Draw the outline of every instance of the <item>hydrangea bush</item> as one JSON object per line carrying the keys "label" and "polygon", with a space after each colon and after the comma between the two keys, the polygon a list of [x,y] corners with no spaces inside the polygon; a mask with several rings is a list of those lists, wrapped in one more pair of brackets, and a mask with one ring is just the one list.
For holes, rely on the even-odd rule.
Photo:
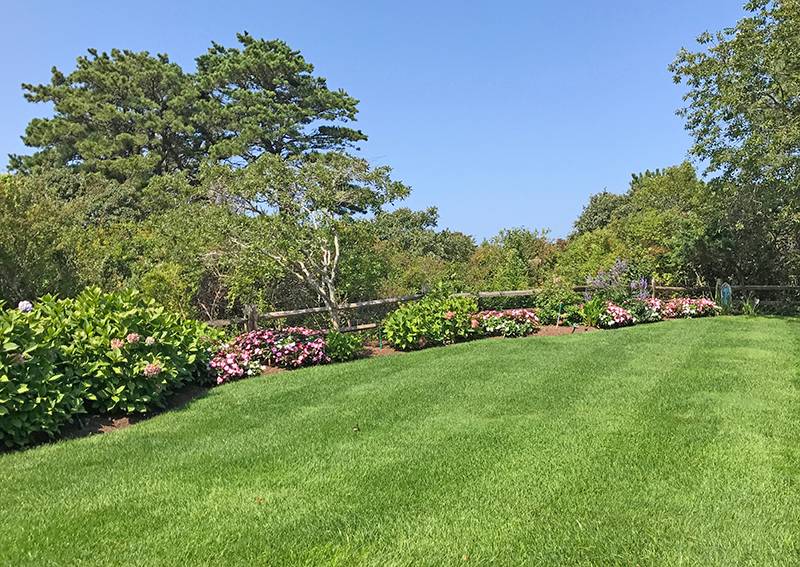
{"label": "hydrangea bush", "polygon": [[331,362],[342,362],[349,361],[362,356],[364,349],[364,342],[363,338],[360,334],[331,331],[325,337],[326,346],[325,351]]}
{"label": "hydrangea bush", "polygon": [[430,294],[421,300],[405,304],[389,314],[384,323],[384,330],[387,340],[396,348],[403,350],[414,350],[431,346],[449,344],[470,338],[480,334],[480,326],[474,324],[472,314],[478,311],[476,299],[469,297],[452,297],[443,292]]}
{"label": "hydrangea bush", "polygon": [[207,381],[209,360],[216,331],[197,321],[186,320],[164,309],[135,291],[103,292],[96,288],[88,288],[73,299],[57,299],[48,295],[33,303],[21,302],[17,309],[0,312],[0,435],[5,445],[24,445],[44,435],[51,436],[80,413],[87,412],[102,414],[145,412],[164,405],[167,396],[186,383]]}
{"label": "hydrangea bush", "polygon": [[3,311],[0,304],[0,440],[5,446],[24,445],[37,436],[52,436],[77,415],[85,412],[84,403],[86,389],[82,381],[75,379],[71,368],[62,364],[59,354],[58,344],[53,337],[58,328],[41,319],[28,316],[31,310],[21,306],[19,310]]}
{"label": "hydrangea bush", "polygon": [[471,327],[482,330],[483,334],[493,336],[516,337],[526,336],[535,333],[540,327],[539,318],[533,309],[520,308],[516,309],[496,310],[484,310],[472,316]]}
{"label": "hydrangea bush", "polygon": [[88,288],[73,299],[58,300],[45,296],[37,305],[38,313],[47,320],[59,322],[60,328],[58,342],[62,357],[84,383],[87,390],[86,403],[88,410],[97,413],[141,413],[163,406],[168,395],[189,382],[202,383],[208,381],[208,364],[217,332],[202,323],[181,318],[132,290],[105,293],[96,288]]}

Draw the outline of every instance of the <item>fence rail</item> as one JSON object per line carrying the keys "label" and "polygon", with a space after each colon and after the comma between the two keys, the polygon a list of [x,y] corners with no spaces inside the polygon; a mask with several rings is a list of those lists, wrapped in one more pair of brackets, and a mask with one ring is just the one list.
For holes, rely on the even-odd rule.
{"label": "fence rail", "polygon": [[[251,306],[246,309],[245,317],[207,321],[211,326],[222,327],[245,324],[250,329],[256,328],[259,321],[266,321],[283,318],[324,313],[329,310],[323,306],[271,312],[260,314]],[[398,304],[423,298],[424,294],[408,295],[340,304],[339,309],[343,311]],[[521,297],[536,295],[542,288],[531,289],[494,291],[462,292],[452,294],[456,297],[475,297],[479,299]],[[731,285],[732,290],[745,292],[752,291],[795,291],[800,292],[800,286],[768,285]],[[705,286],[650,286],[651,293],[666,292],[689,292],[701,290],[714,293],[713,287]],[[350,332],[377,328],[379,323],[366,323],[342,328],[341,332]],[[583,292],[590,291],[595,288],[591,286],[575,286],[571,289],[576,292]]]}

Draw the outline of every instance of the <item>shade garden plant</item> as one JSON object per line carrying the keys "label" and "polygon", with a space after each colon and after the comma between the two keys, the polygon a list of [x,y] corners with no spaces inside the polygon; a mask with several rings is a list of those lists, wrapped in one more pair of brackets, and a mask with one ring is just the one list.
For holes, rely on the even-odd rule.
{"label": "shade garden plant", "polygon": [[436,291],[418,301],[407,303],[389,314],[383,324],[383,330],[388,341],[396,348],[403,350],[416,350],[432,346],[445,345],[469,339],[479,335],[480,331],[480,324],[472,315],[477,312],[477,301],[471,297],[456,297],[442,291]]}
{"label": "shade garden plant", "polygon": [[82,380],[75,379],[74,368],[64,363],[56,336],[59,331],[57,326],[37,315],[17,310],[0,310],[0,439],[5,446],[17,446],[27,444],[34,435],[53,436],[77,415],[83,413],[87,390]]}
{"label": "shade garden plant", "polygon": [[653,297],[649,297],[643,299],[636,297],[623,302],[623,307],[631,314],[634,324],[638,324],[656,322],[662,320],[662,307],[663,303],[660,299]]}
{"label": "shade garden plant", "polygon": [[632,314],[626,309],[608,300],[605,305],[599,316],[598,325],[603,328],[617,328],[632,325],[634,324],[634,319]]}
{"label": "shade garden plant", "polygon": [[62,427],[83,413],[108,414],[144,413],[164,406],[170,395],[188,383],[207,383],[211,377],[208,366],[217,332],[203,323],[181,318],[132,290],[105,293],[96,288],[88,288],[74,298],[62,299],[46,296],[33,303],[23,301],[17,309],[1,309],[0,316],[0,440],[4,446],[18,446],[56,435]]}

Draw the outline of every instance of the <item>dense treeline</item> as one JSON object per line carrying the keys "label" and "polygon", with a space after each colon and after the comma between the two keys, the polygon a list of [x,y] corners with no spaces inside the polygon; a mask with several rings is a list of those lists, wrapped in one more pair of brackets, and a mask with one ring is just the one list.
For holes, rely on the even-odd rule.
{"label": "dense treeline", "polygon": [[27,156],[11,156],[9,174],[0,176],[0,299],[12,302],[49,293],[71,297],[90,284],[112,289],[131,285],[184,313],[210,319],[240,313],[246,303],[269,309],[324,304],[338,325],[337,303],[417,291],[447,279],[454,288],[487,290],[577,284],[624,258],[632,273],[664,284],[707,285],[722,277],[736,283],[800,283],[800,3],[796,0],[749,2],[749,14],[732,29],[699,37],[699,52],[681,50],[669,70],[687,89],[682,114],[695,141],[691,154],[709,169],[700,172],[689,162],[633,175],[627,191],[593,194],[566,240],[553,240],[547,232],[512,227],[479,244],[470,235],[438,228],[436,208],[419,211],[388,206],[402,201],[411,189],[391,177],[390,168],[374,166],[348,152],[367,136],[353,126],[359,102],[343,90],[332,90],[300,53],[280,41],[265,41],[242,33],[236,49],[213,44],[190,74],[163,55],[116,50],[106,54],[90,50],[69,74],[54,68],[49,85],[24,85],[27,100],[52,104],[53,116],[30,122],[23,139],[35,151]]}

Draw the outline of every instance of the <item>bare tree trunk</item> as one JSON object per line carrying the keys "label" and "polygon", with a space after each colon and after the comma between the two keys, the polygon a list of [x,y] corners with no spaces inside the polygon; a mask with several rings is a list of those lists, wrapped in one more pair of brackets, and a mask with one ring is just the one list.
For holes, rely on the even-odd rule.
{"label": "bare tree trunk", "polygon": [[335,297],[332,301],[328,296],[322,295],[323,301],[328,311],[328,314],[331,321],[331,326],[333,330],[338,331],[341,327],[341,312],[338,305],[335,300]]}

